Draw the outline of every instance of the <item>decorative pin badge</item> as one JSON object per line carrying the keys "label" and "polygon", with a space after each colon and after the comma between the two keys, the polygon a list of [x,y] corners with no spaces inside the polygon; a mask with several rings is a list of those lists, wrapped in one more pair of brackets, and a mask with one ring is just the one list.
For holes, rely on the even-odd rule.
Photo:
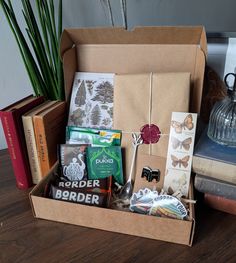
{"label": "decorative pin badge", "polygon": [[152,182],[155,178],[156,182],[159,182],[160,180],[160,170],[158,169],[152,169],[149,167],[144,167],[142,171],[142,175],[140,176],[143,178],[147,178],[145,179],[149,182]]}
{"label": "decorative pin badge", "polygon": [[144,144],[153,144],[158,142],[160,138],[161,134],[159,127],[154,124],[145,124],[141,129],[141,137],[143,141]]}

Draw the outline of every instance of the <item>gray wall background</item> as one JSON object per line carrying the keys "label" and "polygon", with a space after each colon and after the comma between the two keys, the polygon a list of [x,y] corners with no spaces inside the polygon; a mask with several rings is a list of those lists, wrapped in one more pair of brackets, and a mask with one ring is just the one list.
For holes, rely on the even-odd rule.
{"label": "gray wall background", "polygon": [[[228,36],[234,37],[236,30],[236,17],[235,13],[236,7],[236,1],[234,0],[172,0],[127,0],[127,18],[128,30],[136,26],[173,25],[205,25],[209,38],[209,54],[208,63],[213,66],[222,77],[227,70],[225,64],[230,66],[230,70],[234,69],[234,61],[231,61],[231,57],[234,56],[235,41],[231,40],[232,46],[227,56],[228,40]],[[0,109],[33,92],[14,38],[11,32],[0,7]],[[107,4],[107,0],[63,0],[63,27],[78,27],[111,26]],[[119,0],[110,0],[113,17],[115,26],[123,26]],[[12,0],[13,7],[14,6],[22,28],[26,27],[25,26],[21,12],[21,1],[17,0]],[[6,144],[1,124],[0,125],[0,149],[6,148]],[[35,1],[31,0],[33,6]]]}

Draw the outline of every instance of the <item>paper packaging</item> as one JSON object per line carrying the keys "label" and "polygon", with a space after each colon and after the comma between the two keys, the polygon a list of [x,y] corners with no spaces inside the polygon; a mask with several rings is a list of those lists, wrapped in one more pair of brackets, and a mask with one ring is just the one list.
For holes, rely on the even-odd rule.
{"label": "paper packaging", "polygon": [[[64,30],[61,42],[61,54],[63,61],[65,84],[65,89],[67,101],[69,100],[75,72],[79,71],[92,72],[113,72],[119,74],[133,74],[143,72],[191,72],[191,90],[190,111],[195,112],[200,112],[200,106],[205,64],[205,58],[207,54],[207,46],[205,30],[201,27],[144,27],[127,31],[122,28],[68,29]],[[53,175],[53,170],[31,191],[30,196],[34,217],[106,230],[172,242],[191,246],[194,233],[194,212],[193,205],[190,206],[190,220],[186,221],[142,215],[108,209],[92,207],[60,201],[53,200],[42,197],[45,184],[50,180]],[[192,185],[188,196],[193,199]],[[96,220],[99,218],[103,220]]]}
{"label": "paper packaging", "polygon": [[[143,144],[139,146],[138,151],[139,154],[148,154],[157,156],[166,157],[168,145],[168,136],[170,128],[171,115],[173,111],[188,111],[189,105],[190,79],[190,73],[153,73],[153,75],[147,73],[145,74],[134,74],[116,75],[115,78],[114,101],[114,129],[118,128],[122,130],[122,146],[125,150],[125,175],[128,176],[131,164],[133,152],[131,132],[139,132],[143,126],[150,123],[158,126],[164,136],[161,137],[158,143],[154,144]],[[150,78],[152,83],[150,88]]]}

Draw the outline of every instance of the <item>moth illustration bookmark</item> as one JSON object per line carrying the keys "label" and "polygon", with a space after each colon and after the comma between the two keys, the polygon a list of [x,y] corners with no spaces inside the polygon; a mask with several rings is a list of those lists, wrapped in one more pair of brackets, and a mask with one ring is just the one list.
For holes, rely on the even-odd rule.
{"label": "moth illustration bookmark", "polygon": [[168,149],[166,167],[164,183],[164,190],[169,191],[181,191],[182,195],[188,196],[189,185],[190,181],[192,160],[197,119],[197,114],[192,113],[174,112],[172,114],[170,129]]}

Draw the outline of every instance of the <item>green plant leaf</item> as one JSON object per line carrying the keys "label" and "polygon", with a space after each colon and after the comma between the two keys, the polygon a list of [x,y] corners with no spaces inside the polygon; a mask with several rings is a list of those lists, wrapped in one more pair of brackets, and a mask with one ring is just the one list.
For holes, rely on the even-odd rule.
{"label": "green plant leaf", "polygon": [[46,0],[36,0],[37,13],[39,18],[39,23],[37,20],[29,0],[21,0],[23,9],[22,10],[25,21],[27,26],[26,31],[30,41],[29,41],[33,51],[33,54],[20,28],[12,5],[10,0],[0,0],[0,3],[11,30],[15,38],[26,69],[33,88],[36,95],[43,95],[48,99],[53,99],[51,100],[59,99],[64,100],[64,94],[62,64],[59,55],[59,40],[62,28],[62,0],[59,1],[58,20],[58,32],[56,32],[56,28],[54,4],[53,0],[49,0],[49,5]]}

